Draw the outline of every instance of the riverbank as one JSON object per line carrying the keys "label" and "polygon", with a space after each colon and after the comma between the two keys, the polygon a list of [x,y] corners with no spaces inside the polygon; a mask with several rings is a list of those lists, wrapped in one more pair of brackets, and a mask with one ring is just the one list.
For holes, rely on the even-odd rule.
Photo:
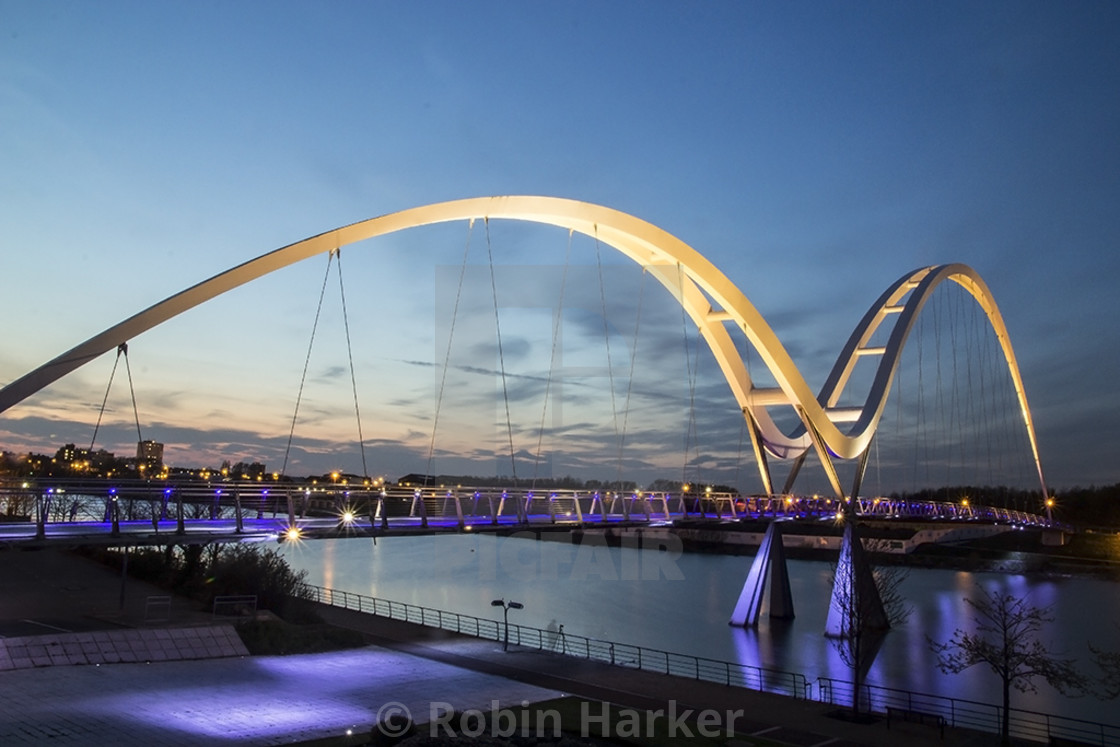
{"label": "riverbank", "polygon": [[[698,714],[724,720],[703,722],[722,737],[731,728],[736,744],[790,747],[821,744],[888,747],[899,742],[928,747],[944,744],[936,727],[914,723],[888,725],[882,718],[863,725],[833,718],[838,706],[599,663],[511,645],[508,652],[495,641],[466,637],[412,623],[319,606],[328,624],[363,634],[371,645],[344,651],[293,656],[237,656],[185,661],[159,661],[78,666],[63,664],[0,672],[8,696],[0,704],[0,742],[25,746],[47,742],[202,745],[227,740],[251,745],[306,743],[358,744],[378,735],[376,724],[395,725],[387,717],[411,712],[421,724],[433,713],[524,712],[527,702],[549,704],[578,692],[591,707],[587,730],[596,735],[608,724],[631,724],[625,717],[633,711],[643,726],[660,710],[656,728],[668,730],[667,713],[682,713],[676,736],[699,732]],[[142,602],[160,590],[130,578],[123,613],[107,621],[105,612],[117,612],[120,576],[85,556],[54,550],[0,552],[0,587],[5,591],[0,622],[37,623],[49,631],[145,627]],[[212,623],[212,614],[196,609],[189,599],[172,598],[173,625]],[[980,747],[996,744],[997,738],[985,732],[948,728],[952,743]],[[479,721],[452,720],[449,728],[474,729]],[[607,720],[603,704],[630,709]],[[624,744],[644,743],[625,737]],[[437,738],[447,738],[443,726]]]}
{"label": "riverbank", "polygon": [[[1059,539],[1053,531],[1035,527],[1008,527],[964,522],[947,526],[936,522],[897,522],[871,519],[863,521],[864,544],[875,564],[981,572],[1059,575],[1085,575],[1120,581],[1120,532],[1095,531],[1063,532]],[[732,523],[698,520],[670,524],[573,531],[574,535],[605,540],[610,546],[619,546],[628,540],[674,537],[683,551],[733,555],[754,555],[770,522],[749,519]],[[787,558],[835,562],[843,532],[842,523],[792,520],[782,522],[783,544]],[[1058,538],[1063,544],[1046,544]]]}

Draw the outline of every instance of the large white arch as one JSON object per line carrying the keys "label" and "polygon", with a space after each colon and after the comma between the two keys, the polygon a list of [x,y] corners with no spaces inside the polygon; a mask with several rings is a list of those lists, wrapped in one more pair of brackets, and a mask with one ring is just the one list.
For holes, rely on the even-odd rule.
{"label": "large white arch", "polygon": [[[874,304],[844,348],[819,398],[814,395],[776,335],[746,296],[707,259],[678,238],[639,218],[610,208],[574,200],[537,196],[507,196],[463,199],[413,208],[341,227],[273,251],[228,270],[168,298],[93,337],[0,389],[0,414],[75,369],[169,319],[234,288],[306,258],[370,238],[420,226],[457,220],[513,219],[554,225],[591,236],[623,253],[649,271],[674,295],[695,323],[714,354],[747,421],[765,489],[773,493],[767,457],[802,458],[810,447],[816,450],[839,497],[845,497],[834,468],[833,459],[860,459],[859,475],[889,393],[891,380],[913,321],[937,284],[950,279],[969,291],[985,311],[998,336],[1014,382],[1036,464],[1040,466],[1034,429],[1021,379],[1003,320],[986,285],[973,270],[961,264],[924,268],[901,278]],[[859,408],[836,408],[835,401],[848,379],[858,356],[881,355],[878,372],[865,404]],[[772,374],[777,388],[755,387],[728,331],[728,324],[740,328]],[[783,433],[767,412],[772,406],[792,406],[802,422],[793,433]],[[897,320],[886,348],[867,348],[869,338],[889,317]],[[1038,475],[1045,495],[1041,466]],[[852,423],[844,432],[837,425]]]}

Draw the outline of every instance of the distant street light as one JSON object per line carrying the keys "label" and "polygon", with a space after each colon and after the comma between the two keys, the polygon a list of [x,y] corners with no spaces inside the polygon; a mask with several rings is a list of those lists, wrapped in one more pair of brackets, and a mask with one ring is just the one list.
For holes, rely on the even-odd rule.
{"label": "distant street light", "polygon": [[503,651],[508,651],[509,634],[508,613],[510,609],[523,609],[523,604],[515,601],[506,602],[502,599],[496,599],[491,602],[491,606],[502,607],[504,611],[504,628]]}

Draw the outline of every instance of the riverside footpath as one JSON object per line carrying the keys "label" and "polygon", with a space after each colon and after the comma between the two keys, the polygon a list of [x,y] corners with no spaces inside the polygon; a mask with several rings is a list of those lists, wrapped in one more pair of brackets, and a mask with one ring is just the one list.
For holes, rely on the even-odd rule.
{"label": "riverside footpath", "polygon": [[[998,735],[946,726],[943,737],[937,727],[896,720],[889,725],[884,717],[867,724],[852,723],[836,716],[844,710],[834,705],[619,666],[512,645],[506,651],[500,642],[459,635],[445,630],[320,604],[318,612],[330,624],[362,632],[368,641],[381,648],[546,689],[639,711],[662,712],[664,718],[687,711],[712,713],[715,731],[726,725],[729,714],[734,714],[734,737],[727,740],[730,745],[787,745],[791,747],[896,747],[909,744],[915,747],[999,745]],[[485,692],[478,692],[479,709],[489,702]],[[597,722],[589,730],[592,735],[599,733]],[[689,736],[682,728],[677,738]],[[602,712],[591,709],[593,719]],[[414,720],[421,721],[420,714],[413,713]]]}
{"label": "riverside footpath", "polygon": [[[159,660],[143,654],[80,665],[59,657],[0,671],[0,740],[2,744],[124,745],[291,744],[353,734],[337,744],[358,744],[377,729],[376,725],[408,711],[418,725],[448,711],[512,709],[569,695],[638,711],[660,711],[671,716],[688,710],[734,716],[734,736],[719,740],[734,747],[753,744],[798,747],[873,747],[999,744],[998,736],[947,727],[943,740],[937,727],[915,723],[851,723],[834,717],[836,706],[574,658],[477,639],[411,623],[322,605],[318,608],[325,622],[361,632],[370,646],[324,654],[284,656],[248,656],[221,648],[192,648],[177,660]],[[178,631],[227,627],[186,599],[171,598],[165,619],[152,621],[148,601],[167,592],[129,579],[121,605],[121,575],[80,556],[54,550],[27,552],[9,550],[0,554],[0,643],[95,633],[121,635],[123,631]],[[677,740],[687,742],[688,732],[681,730]]]}

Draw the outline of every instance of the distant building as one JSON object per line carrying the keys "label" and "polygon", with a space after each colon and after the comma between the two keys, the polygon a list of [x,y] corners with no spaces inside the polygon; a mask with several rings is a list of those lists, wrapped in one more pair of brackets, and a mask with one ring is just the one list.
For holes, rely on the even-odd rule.
{"label": "distant building", "polygon": [[398,485],[405,487],[416,487],[431,486],[436,484],[436,477],[434,476],[415,473],[411,473],[402,477],[398,481]]}
{"label": "distant building", "polygon": [[149,440],[144,440],[137,443],[137,453],[136,457],[138,465],[144,465],[149,468],[161,469],[163,465],[163,460],[164,444],[162,443]]}
{"label": "distant building", "polygon": [[55,458],[57,462],[70,466],[76,463],[82,462],[90,458],[90,450],[77,447],[72,443],[68,443],[59,449],[56,453]]}

